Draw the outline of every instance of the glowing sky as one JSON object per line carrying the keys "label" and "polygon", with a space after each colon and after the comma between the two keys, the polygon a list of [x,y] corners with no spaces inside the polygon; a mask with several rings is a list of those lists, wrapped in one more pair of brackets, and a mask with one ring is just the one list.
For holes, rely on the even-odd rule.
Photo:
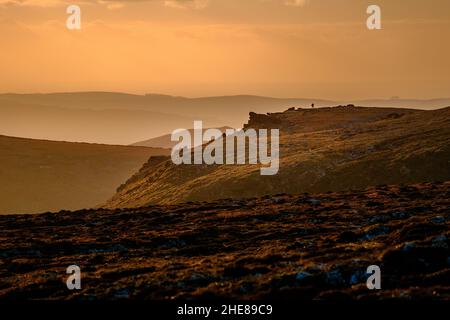
{"label": "glowing sky", "polygon": [[[140,93],[152,92],[191,96],[249,94],[284,97],[310,97],[334,99],[352,99],[399,96],[405,98],[450,97],[450,0],[371,0],[166,0],[102,1],[24,0],[0,0],[0,92],[113,91]],[[66,6],[77,3],[82,9],[82,28],[79,32],[66,30]],[[382,10],[382,31],[369,31],[366,27],[366,9],[369,4],[378,4]]]}

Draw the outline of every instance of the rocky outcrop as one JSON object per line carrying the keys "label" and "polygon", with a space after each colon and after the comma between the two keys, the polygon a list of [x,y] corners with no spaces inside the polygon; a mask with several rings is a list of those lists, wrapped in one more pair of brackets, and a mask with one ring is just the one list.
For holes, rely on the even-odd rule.
{"label": "rocky outcrop", "polygon": [[249,115],[249,119],[248,123],[244,125],[244,129],[252,128],[255,129],[277,129],[282,128],[282,127],[288,123],[286,123],[272,114],[271,115],[259,114],[250,111]]}

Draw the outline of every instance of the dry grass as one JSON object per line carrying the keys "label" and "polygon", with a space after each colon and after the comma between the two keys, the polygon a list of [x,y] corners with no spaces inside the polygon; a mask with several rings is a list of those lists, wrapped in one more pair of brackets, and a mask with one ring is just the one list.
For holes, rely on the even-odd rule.
{"label": "dry grass", "polygon": [[279,174],[274,176],[261,176],[258,165],[219,166],[188,165],[174,166],[169,159],[145,167],[134,177],[106,204],[106,208],[127,207],[137,207],[149,204],[170,204],[188,201],[206,201],[224,198],[241,198],[281,193],[322,192],[364,188],[371,185],[450,180],[450,108],[433,111],[347,107],[339,107],[313,110],[299,110],[273,114],[266,116],[253,115],[247,127],[260,128],[281,127],[280,151],[281,157]]}
{"label": "dry grass", "polygon": [[[449,266],[450,182],[402,186],[379,186],[360,191],[306,195],[281,195],[243,200],[224,200],[208,203],[189,203],[171,206],[152,206],[138,209],[86,210],[70,213],[12,216],[0,216],[0,298],[21,299],[216,299],[328,299],[350,298],[355,299],[422,299],[450,299]],[[66,268],[73,264],[79,265],[82,272],[82,290],[73,292],[66,289]],[[374,264],[380,266],[382,271],[382,291],[371,291],[366,288],[367,267]]]}

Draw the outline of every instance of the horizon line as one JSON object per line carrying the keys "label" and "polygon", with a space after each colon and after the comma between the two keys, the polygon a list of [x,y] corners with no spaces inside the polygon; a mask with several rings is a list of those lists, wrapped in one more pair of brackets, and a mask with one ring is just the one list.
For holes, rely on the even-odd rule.
{"label": "horizon line", "polygon": [[422,98],[414,98],[408,97],[404,98],[400,97],[382,98],[379,97],[363,98],[329,99],[330,98],[315,98],[293,97],[281,97],[241,93],[243,94],[216,95],[192,96],[176,95],[152,92],[144,93],[135,93],[119,91],[107,91],[99,90],[97,91],[60,91],[38,92],[29,92],[25,93],[11,92],[0,92],[0,96],[5,95],[50,95],[73,94],[117,94],[142,97],[151,96],[157,96],[174,98],[189,99],[221,98],[236,97],[249,97],[284,100],[303,100],[333,102],[346,102],[369,101],[406,101],[410,100],[421,101],[450,100],[450,97]]}

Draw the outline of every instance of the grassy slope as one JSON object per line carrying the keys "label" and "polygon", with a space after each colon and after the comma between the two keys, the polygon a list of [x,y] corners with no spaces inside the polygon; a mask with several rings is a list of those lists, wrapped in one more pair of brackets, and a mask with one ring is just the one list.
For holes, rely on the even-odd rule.
{"label": "grassy slope", "polygon": [[[167,134],[162,136],[161,136],[131,144],[133,146],[153,147],[154,148],[172,148],[179,143],[177,142],[179,141],[172,141],[171,138],[172,134]],[[230,127],[219,127],[221,128],[216,128],[214,129],[218,129],[223,133],[228,129],[233,129]],[[192,137],[193,137],[193,129],[188,129]],[[209,128],[203,128],[203,132],[207,130]],[[194,141],[191,141],[193,146],[195,147],[197,145],[194,145]]]}
{"label": "grassy slope", "polygon": [[367,108],[351,108],[343,107],[314,110],[300,110],[274,114],[268,117],[250,119],[249,126],[257,128],[270,126],[281,127],[281,140],[280,144],[281,162],[279,174],[271,177],[261,177],[258,166],[204,166],[188,165],[174,166],[169,160],[156,162],[143,168],[107,203],[106,207],[137,207],[152,203],[167,204],[189,201],[250,197],[281,193],[322,192],[361,188],[372,185],[444,180],[450,179],[450,108],[433,111]]}
{"label": "grassy slope", "polygon": [[130,175],[141,167],[150,156],[164,154],[168,154],[169,150],[140,147],[133,147],[47,141],[0,136],[0,213],[30,213],[68,209],[77,209],[93,207],[103,202],[114,194],[116,188],[127,179]]}

